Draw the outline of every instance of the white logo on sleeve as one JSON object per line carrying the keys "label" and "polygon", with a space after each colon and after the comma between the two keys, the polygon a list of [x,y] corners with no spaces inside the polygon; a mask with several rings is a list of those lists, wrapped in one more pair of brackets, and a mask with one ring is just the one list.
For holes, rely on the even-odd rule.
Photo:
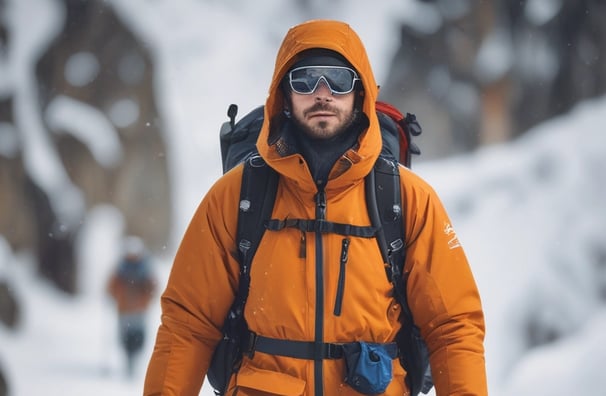
{"label": "white logo on sleeve", "polygon": [[449,238],[448,241],[448,246],[450,250],[460,247],[461,247],[461,245],[454,229],[450,223],[444,223],[444,231],[445,235]]}

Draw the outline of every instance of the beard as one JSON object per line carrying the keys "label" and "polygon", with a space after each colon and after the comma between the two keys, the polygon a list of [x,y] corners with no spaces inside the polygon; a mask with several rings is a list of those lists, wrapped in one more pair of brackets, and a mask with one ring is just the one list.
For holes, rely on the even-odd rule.
{"label": "beard", "polygon": [[[358,117],[359,111],[358,109],[354,109],[347,114],[340,110],[325,102],[318,102],[303,112],[303,119],[292,113],[292,118],[297,127],[302,131],[310,138],[315,139],[327,140],[341,135],[344,133],[354,124]],[[313,123],[305,122],[305,118],[310,112],[327,111],[334,113],[340,121],[337,125],[332,125],[331,123],[324,121]]]}

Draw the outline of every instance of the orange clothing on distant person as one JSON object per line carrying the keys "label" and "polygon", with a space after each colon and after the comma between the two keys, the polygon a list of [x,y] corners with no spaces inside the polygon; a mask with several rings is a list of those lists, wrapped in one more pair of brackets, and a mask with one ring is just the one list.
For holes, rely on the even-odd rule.
{"label": "orange clothing on distant person", "polygon": [[107,290],[116,303],[118,313],[122,314],[135,313],[145,311],[148,307],[152,299],[153,294],[156,288],[156,282],[144,257],[134,255],[130,256],[127,255],[110,278],[107,285]]}

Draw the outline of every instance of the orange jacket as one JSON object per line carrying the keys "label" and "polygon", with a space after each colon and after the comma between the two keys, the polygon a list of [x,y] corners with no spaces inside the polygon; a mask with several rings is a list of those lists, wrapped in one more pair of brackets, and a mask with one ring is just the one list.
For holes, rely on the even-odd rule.
{"label": "orange jacket", "polygon": [[[320,326],[324,342],[349,342],[359,340],[382,343],[392,341],[401,326],[398,319],[402,308],[391,298],[392,286],[386,277],[380,252],[374,239],[351,237],[341,316],[333,315],[338,282],[342,235],[324,234],[321,238],[322,251],[316,252],[316,235],[309,232],[304,239],[298,230],[287,229],[277,232],[266,232],[253,261],[250,291],[244,315],[251,330],[267,337],[292,340],[315,341]],[[238,166],[220,178],[208,192],[194,215],[178,250],[162,301],[162,320],[145,382],[145,395],[198,395],[214,349],[221,336],[222,323],[237,290],[239,268],[236,259],[235,234],[242,167]],[[401,185],[406,215],[408,290],[410,307],[431,352],[431,364],[438,395],[487,395],[483,344],[484,322],[480,299],[469,265],[444,209],[434,191],[419,176],[401,167]],[[363,109],[370,122],[369,128],[360,135],[358,150],[350,149],[332,169],[326,188],[328,221],[358,225],[369,225],[363,182],[381,151],[381,135],[374,105],[378,91],[364,47],[349,25],[332,21],[312,21],[292,28],[286,36],[277,56],[274,75],[265,107],[265,120],[257,144],[260,154],[281,176],[272,218],[314,218],[316,185],[302,156],[298,154],[283,156],[268,141],[271,117],[282,110],[280,80],[302,50],[317,47],[329,48],[343,54],[359,73],[365,90]],[[344,381],[344,359],[323,360],[321,378],[314,378],[314,361],[277,356],[256,352],[251,360],[246,356],[237,375],[232,376],[229,395],[236,386],[238,395],[314,395],[314,381],[322,381],[325,395],[358,395]],[[384,395],[408,395],[405,383],[405,372],[396,359],[393,366],[393,379]],[[305,256],[301,258],[301,242],[305,247]]]}

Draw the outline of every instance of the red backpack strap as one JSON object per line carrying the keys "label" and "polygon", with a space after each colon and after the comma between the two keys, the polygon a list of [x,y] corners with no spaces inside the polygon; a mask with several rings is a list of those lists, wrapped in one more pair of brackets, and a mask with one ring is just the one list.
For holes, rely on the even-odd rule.
{"label": "red backpack strap", "polygon": [[404,116],[397,108],[390,104],[382,101],[377,101],[375,105],[376,111],[385,114],[395,121],[396,125],[397,125],[399,138],[398,139],[400,147],[400,158],[398,159],[400,163],[407,165],[408,149],[409,143],[409,139],[403,127]]}
{"label": "red backpack strap", "polygon": [[415,144],[411,142],[411,135],[418,136],[421,132],[421,128],[414,115],[407,112],[406,118],[396,107],[388,103],[380,101],[376,101],[375,105],[376,111],[385,114],[395,121],[398,129],[400,151],[399,162],[407,167],[411,166],[410,154],[420,154],[420,150]]}

